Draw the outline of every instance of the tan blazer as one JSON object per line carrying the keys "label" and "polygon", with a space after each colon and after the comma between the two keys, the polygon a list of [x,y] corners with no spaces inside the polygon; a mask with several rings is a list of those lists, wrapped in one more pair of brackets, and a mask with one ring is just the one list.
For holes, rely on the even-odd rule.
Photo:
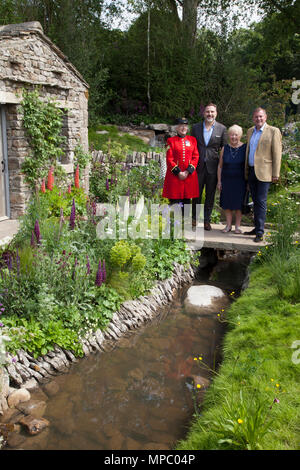
{"label": "tan blazer", "polygon": [[[254,169],[257,179],[264,182],[272,182],[272,177],[279,178],[280,173],[282,150],[282,136],[280,131],[278,128],[271,126],[266,123],[256,149],[254,161]],[[248,160],[250,141],[254,128],[254,126],[247,131],[247,144],[245,166],[245,178],[248,179]]]}

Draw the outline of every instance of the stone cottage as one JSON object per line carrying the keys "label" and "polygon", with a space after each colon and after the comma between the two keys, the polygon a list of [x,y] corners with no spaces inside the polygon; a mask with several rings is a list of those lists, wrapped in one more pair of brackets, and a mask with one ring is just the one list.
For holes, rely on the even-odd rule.
{"label": "stone cottage", "polygon": [[[30,149],[23,125],[22,115],[20,105],[23,89],[32,90],[38,85],[41,100],[54,100],[57,106],[68,110],[65,115],[62,133],[66,138],[65,155],[61,163],[68,174],[73,174],[73,160],[75,147],[80,144],[84,150],[88,151],[88,85],[80,74],[63,53],[44,35],[43,30],[39,22],[29,22],[25,23],[0,26],[0,164],[0,221],[9,218],[16,218],[23,214],[30,194],[20,170],[23,162]],[[88,190],[88,170],[84,175],[84,186]]]}

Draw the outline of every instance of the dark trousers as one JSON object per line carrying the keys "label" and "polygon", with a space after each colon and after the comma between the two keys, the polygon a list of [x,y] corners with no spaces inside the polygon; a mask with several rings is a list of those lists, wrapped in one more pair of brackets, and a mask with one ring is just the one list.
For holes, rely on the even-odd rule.
{"label": "dark trousers", "polygon": [[215,195],[217,183],[217,172],[212,174],[208,173],[207,169],[204,163],[204,167],[201,172],[196,172],[198,173],[199,193],[199,198],[193,199],[193,203],[192,216],[193,220],[198,220],[199,216],[199,211],[200,209],[195,206],[201,204],[203,190],[205,186],[204,218],[204,222],[210,222],[212,210],[214,205]]}
{"label": "dark trousers", "polygon": [[254,219],[255,230],[257,235],[262,235],[264,232],[264,226],[266,217],[267,205],[267,199],[268,191],[270,186],[270,182],[265,182],[259,181],[256,177],[255,172],[253,167],[249,167],[248,182],[253,203]]}

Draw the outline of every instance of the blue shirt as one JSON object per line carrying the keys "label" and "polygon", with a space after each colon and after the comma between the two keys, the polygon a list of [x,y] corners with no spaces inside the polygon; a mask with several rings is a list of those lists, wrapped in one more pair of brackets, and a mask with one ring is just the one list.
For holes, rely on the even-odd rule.
{"label": "blue shirt", "polygon": [[215,124],[214,123],[208,131],[205,126],[205,122],[203,122],[203,135],[205,143],[206,147],[207,146],[211,137],[214,127]]}
{"label": "blue shirt", "polygon": [[252,135],[250,139],[249,151],[248,162],[249,166],[254,166],[254,157],[256,150],[257,146],[263,131],[266,123],[261,127],[258,131],[255,126]]}

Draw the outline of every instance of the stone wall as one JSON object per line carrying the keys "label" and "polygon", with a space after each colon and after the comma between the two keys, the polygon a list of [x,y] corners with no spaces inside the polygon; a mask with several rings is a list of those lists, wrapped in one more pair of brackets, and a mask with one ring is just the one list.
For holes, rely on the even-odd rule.
{"label": "stone wall", "polygon": [[[167,168],[166,161],[166,156],[165,152],[158,153],[151,151],[149,152],[132,152],[132,154],[127,155],[125,163],[126,163],[126,167],[132,168],[135,167],[148,165],[149,161],[155,161],[159,163],[160,167],[160,178],[164,179],[166,172]],[[108,159],[107,155],[103,151],[99,150],[94,150],[92,153],[92,158],[94,162],[98,162],[105,163]]]}
{"label": "stone wall", "polygon": [[[56,102],[57,106],[67,110],[64,120],[64,125],[62,133],[66,138],[65,154],[62,163],[69,174],[73,172],[73,160],[75,147],[80,144],[86,152],[88,148],[88,85],[75,68],[62,53],[43,33],[41,25],[37,22],[32,22],[16,25],[8,25],[0,27],[0,97],[5,106],[7,133],[7,144],[11,217],[15,218],[24,213],[25,206],[29,196],[29,192],[24,183],[24,178],[20,173],[21,166],[30,149],[23,125],[20,104],[22,97],[22,90],[25,88],[29,90],[39,87],[41,99],[47,101],[51,100]],[[84,174],[84,184],[88,191],[88,172]]]}
{"label": "stone wall", "polygon": [[[135,151],[131,154],[127,155],[126,159],[126,163],[135,166],[141,166],[146,165],[149,161],[154,160],[163,165],[165,164],[166,156],[165,152],[161,152],[159,153],[151,151],[147,152],[137,152]],[[106,162],[108,158],[104,152],[100,150],[93,150],[92,155],[93,161]]]}

